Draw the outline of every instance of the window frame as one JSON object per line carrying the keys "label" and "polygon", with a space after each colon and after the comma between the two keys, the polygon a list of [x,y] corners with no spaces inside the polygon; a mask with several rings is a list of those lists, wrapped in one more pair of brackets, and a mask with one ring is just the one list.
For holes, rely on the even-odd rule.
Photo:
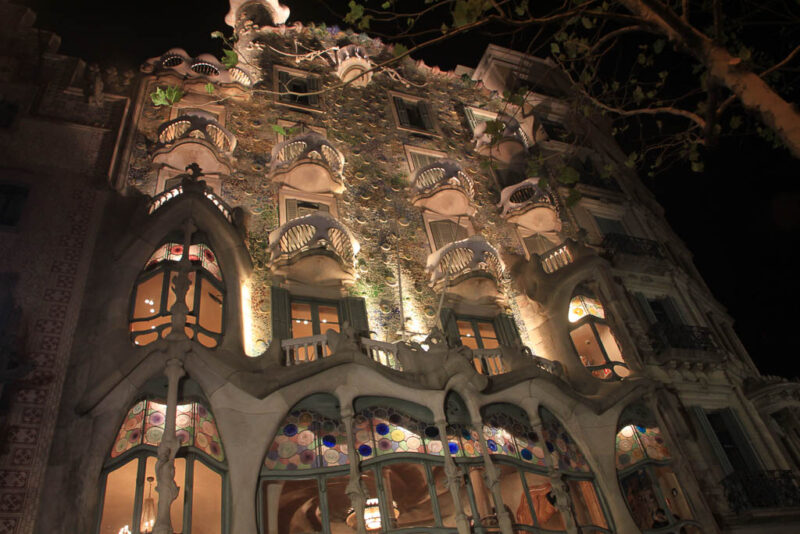
{"label": "window frame", "polygon": [[[26,216],[28,203],[30,202],[31,191],[31,187],[27,184],[16,182],[8,182],[4,181],[0,183],[0,230],[14,230],[20,227]],[[3,221],[4,217],[8,217],[8,222]],[[14,205],[18,205],[18,209],[15,210]]]}
{"label": "window frame", "polygon": [[412,175],[423,166],[417,167],[414,163],[414,159],[413,155],[416,154],[426,156],[434,157],[439,160],[447,158],[447,154],[441,151],[405,144],[404,149],[410,172]]}
{"label": "window frame", "polygon": [[[434,107],[427,98],[407,94],[389,90],[388,92],[391,111],[397,129],[403,131],[433,137],[441,137],[441,133],[435,111]],[[430,122],[429,126],[424,128],[419,128],[410,124],[403,124],[397,106],[396,99],[417,106],[418,110],[421,103],[424,106],[425,114]],[[421,121],[425,122],[424,116]]]}
{"label": "window frame", "polygon": [[289,327],[290,339],[303,339],[298,337],[294,337],[293,327],[294,319],[291,312],[293,303],[310,304],[312,333],[312,336],[323,335],[326,333],[321,331],[321,324],[327,324],[320,322],[319,315],[319,306],[328,306],[336,309],[338,321],[338,324],[341,330],[342,322],[342,318],[343,314],[341,309],[340,302],[336,300],[318,299],[308,297],[296,296],[291,296],[289,300]]}
{"label": "window frame", "polygon": [[[295,102],[288,102],[283,98],[292,96],[282,92],[281,81],[281,72],[296,78],[306,80],[306,88],[308,93],[319,91],[322,87],[322,80],[320,76],[311,72],[292,68],[281,65],[274,65],[273,70],[273,88],[275,92],[274,99],[274,104],[305,111],[318,112],[323,112],[324,110],[322,94],[303,97],[310,99],[316,99],[316,103],[311,103],[311,100],[306,104]],[[314,80],[314,84],[318,85],[318,88],[312,88],[308,81]]]}
{"label": "window frame", "polygon": [[[581,364],[586,369],[596,378],[603,381],[618,381],[630,375],[630,366],[625,359],[622,348],[612,327],[609,323],[607,319],[602,319],[591,314],[587,314],[574,322],[568,322],[568,335],[575,354]],[[589,325],[591,331],[604,359],[605,363],[598,365],[587,365],[581,359],[581,355],[571,334],[585,325]],[[611,359],[596,325],[601,324],[608,328],[620,353],[621,361]],[[625,376],[618,375],[614,369],[617,366],[621,366],[628,370],[629,374]],[[601,373],[604,369],[610,371],[609,377],[602,377],[595,375],[595,372]],[[570,304],[576,296],[589,296],[577,294],[570,299]],[[605,307],[601,302],[603,309],[606,314]],[[599,301],[596,297],[589,297]]]}
{"label": "window frame", "polygon": [[436,248],[436,241],[431,227],[431,223],[443,221],[450,221],[466,229],[466,238],[472,237],[476,233],[469,217],[465,215],[461,217],[454,216],[446,217],[426,211],[423,214],[423,221],[426,233],[431,250],[432,253],[445,247],[451,243],[459,240],[449,242],[445,244],[440,248]]}
{"label": "window frame", "polygon": [[297,190],[282,187],[278,193],[278,205],[279,225],[283,225],[294,219],[288,219],[288,212],[287,201],[294,200],[301,202],[307,202],[325,205],[329,208],[327,212],[334,218],[338,218],[338,214],[337,203],[334,197],[331,195],[315,193],[307,193]]}

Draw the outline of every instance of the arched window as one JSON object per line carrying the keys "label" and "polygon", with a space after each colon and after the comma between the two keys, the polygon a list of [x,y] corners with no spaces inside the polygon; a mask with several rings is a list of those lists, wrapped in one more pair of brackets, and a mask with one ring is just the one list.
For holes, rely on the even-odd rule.
{"label": "arched window", "polygon": [[[155,491],[156,450],[161,441],[165,427],[166,405],[154,399],[145,399],[135,403],[122,422],[104,470],[101,500],[102,504],[99,534],[149,533],[153,529],[159,496]],[[200,402],[189,402],[178,405],[176,416],[176,433],[182,446],[175,459],[175,482],[179,489],[178,496],[171,506],[170,513],[174,532],[185,534],[220,534],[223,530],[223,505],[225,498],[225,455],[213,414]]]}
{"label": "arched window", "polygon": [[630,374],[612,330],[606,322],[606,315],[603,305],[587,291],[578,291],[569,303],[568,318],[570,325],[570,337],[574,347],[583,365],[597,378],[605,380],[613,380],[623,378]]}
{"label": "arched window", "polygon": [[[130,314],[130,328],[132,340],[136,345],[147,345],[171,333],[171,310],[176,301],[174,283],[179,273],[179,263],[184,253],[184,245],[174,241],[168,241],[159,247],[147,262],[136,283],[132,298]],[[184,334],[211,348],[218,346],[223,329],[224,288],[220,266],[215,255],[199,234],[195,234],[195,243],[189,247],[188,256],[192,266],[189,275],[190,284],[186,296],[186,304],[189,310]]]}
{"label": "arched window", "polygon": [[586,459],[582,452],[561,423],[549,410],[542,406],[539,410],[546,448],[550,452],[554,467],[563,474],[563,479],[568,485],[575,515],[575,520],[581,531],[591,533],[610,532],[602,502],[599,497],[593,479],[593,475]]}
{"label": "arched window", "polygon": [[664,532],[667,527],[673,528],[667,532],[679,532],[683,534],[700,534],[699,524],[693,520],[694,515],[671,465],[672,455],[665,443],[663,437],[651,412],[639,404],[627,407],[620,418],[616,440],[616,466],[621,489],[633,518],[639,528],[646,532]]}

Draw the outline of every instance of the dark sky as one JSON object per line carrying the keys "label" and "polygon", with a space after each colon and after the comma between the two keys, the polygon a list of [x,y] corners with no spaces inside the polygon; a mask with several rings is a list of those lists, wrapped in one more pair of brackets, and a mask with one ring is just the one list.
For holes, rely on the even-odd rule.
{"label": "dark sky", "polygon": [[[680,165],[648,183],[665,209],[669,222],[694,253],[696,263],[714,294],[736,320],[735,328],[762,371],[767,374],[797,376],[796,349],[788,343],[800,315],[789,306],[800,299],[800,277],[792,251],[798,244],[797,235],[800,230],[800,163],[782,149],[774,150],[756,136],[724,141],[718,149],[708,154],[704,174],[695,174]],[[208,36],[214,30],[230,31],[223,19],[229,4],[225,0],[138,2],[99,0],[11,0],[30,7],[38,13],[37,26],[52,30],[62,36],[62,52],[107,64],[136,66],[147,58],[157,56],[172,47],[182,47],[194,55],[204,52],[219,53],[219,43]],[[496,39],[491,35],[481,33],[416,55],[430,64],[452,69],[458,63],[475,66],[487,44]],[[292,10],[291,20],[337,22],[336,17],[315,0],[283,0]],[[347,2],[332,0],[329,5],[340,5],[337,12],[344,14]]]}

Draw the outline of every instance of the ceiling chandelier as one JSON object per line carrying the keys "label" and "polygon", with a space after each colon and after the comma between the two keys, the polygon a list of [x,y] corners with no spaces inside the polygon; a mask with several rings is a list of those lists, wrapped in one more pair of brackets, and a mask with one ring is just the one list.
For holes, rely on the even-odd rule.
{"label": "ceiling chandelier", "polygon": [[[379,498],[372,498],[366,499],[364,513],[364,522],[368,531],[376,531],[381,529],[382,521]],[[356,518],[354,508],[349,508],[345,523],[352,528],[356,529]],[[399,510],[396,502],[392,500],[392,513],[396,520],[399,516]]]}

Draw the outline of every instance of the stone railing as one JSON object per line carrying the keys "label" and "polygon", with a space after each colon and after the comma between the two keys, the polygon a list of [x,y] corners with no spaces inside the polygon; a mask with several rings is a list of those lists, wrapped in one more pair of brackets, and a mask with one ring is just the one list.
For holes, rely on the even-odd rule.
{"label": "stone railing", "polygon": [[606,234],[601,245],[607,252],[613,256],[620,254],[624,254],[636,256],[644,256],[663,260],[664,256],[661,245],[657,242],[649,239],[614,233]]}
{"label": "stone railing", "polygon": [[217,58],[210,54],[202,54],[196,57],[192,57],[184,49],[174,47],[161,56],[147,60],[141,69],[147,73],[160,73],[171,72],[180,78],[187,79],[201,78],[215,83],[226,84],[238,84],[246,88],[252,85],[251,77],[238,67],[226,68]]}
{"label": "stone railing", "polygon": [[660,323],[656,323],[650,330],[649,334],[655,350],[659,352],[663,351],[669,348],[695,350],[711,352],[718,352],[719,349],[713,338],[711,330],[705,327],[700,326],[678,325]]}
{"label": "stone railing", "polygon": [[349,266],[353,265],[355,255],[358,251],[358,244],[346,228],[332,216],[324,212],[318,212],[294,219],[279,227],[270,234],[269,239],[273,263],[279,259],[289,259],[299,254],[316,248],[329,250],[335,253],[343,264]]}
{"label": "stone railing", "polygon": [[236,137],[216,121],[213,115],[200,111],[191,111],[181,116],[162,124],[158,129],[158,145],[167,146],[184,139],[197,139],[202,140],[212,145],[221,153],[227,156],[231,156],[236,147]]}
{"label": "stone railing", "polygon": [[502,356],[502,352],[499,347],[494,349],[473,349],[473,361],[477,371],[481,374],[489,376],[494,376],[506,373],[508,370],[505,365]]}
{"label": "stone railing", "polygon": [[373,65],[365,48],[359,45],[351,44],[343,47],[336,51],[337,74],[342,81],[351,83],[355,86],[364,86],[368,85],[372,78],[373,73],[372,71]]}
{"label": "stone railing", "polygon": [[271,170],[274,171],[288,167],[302,160],[310,160],[325,163],[334,176],[341,178],[345,163],[343,155],[323,136],[315,132],[309,132],[286,140],[273,147],[271,157]]}
{"label": "stone railing", "polygon": [[428,256],[426,270],[431,274],[431,285],[445,278],[452,280],[474,274],[486,274],[499,282],[503,275],[504,267],[497,251],[493,246],[489,244],[483,236],[475,235],[463,240],[450,243]]}
{"label": "stone railing", "polygon": [[440,160],[420,168],[414,174],[412,180],[412,188],[416,194],[428,194],[442,187],[448,186],[458,188],[468,197],[470,201],[474,199],[474,181],[465,173],[457,162],[450,160]]}
{"label": "stone railing", "polygon": [[755,509],[774,508],[795,508],[800,507],[800,479],[791,471],[762,471],[753,473],[733,473],[722,480],[725,491],[731,510],[736,514]]}
{"label": "stone railing", "polygon": [[574,261],[574,256],[567,243],[564,243],[544,253],[540,257],[541,264],[543,269],[546,273],[550,274],[570,264]]}
{"label": "stone railing", "polygon": [[542,189],[538,186],[539,178],[529,178],[521,182],[504,188],[501,192],[501,199],[497,206],[502,208],[502,216],[505,216],[512,212],[532,206],[540,205],[549,207],[558,212],[559,208],[555,198],[552,193],[546,190]]}
{"label": "stone railing", "polygon": [[366,338],[361,338],[361,344],[366,354],[374,361],[386,367],[399,371],[403,370],[401,365],[397,357],[397,344],[379,341]]}
{"label": "stone railing", "polygon": [[232,210],[222,199],[212,192],[210,188],[194,181],[189,183],[184,183],[168,190],[164,191],[152,199],[148,205],[148,215],[153,213],[171,200],[180,196],[186,192],[202,192],[203,196],[212,202],[229,223],[233,223]]}
{"label": "stone railing", "polygon": [[305,337],[281,340],[281,346],[284,352],[285,358],[285,365],[289,366],[316,361],[320,359],[328,357],[331,353],[328,344],[327,336],[323,334]]}

